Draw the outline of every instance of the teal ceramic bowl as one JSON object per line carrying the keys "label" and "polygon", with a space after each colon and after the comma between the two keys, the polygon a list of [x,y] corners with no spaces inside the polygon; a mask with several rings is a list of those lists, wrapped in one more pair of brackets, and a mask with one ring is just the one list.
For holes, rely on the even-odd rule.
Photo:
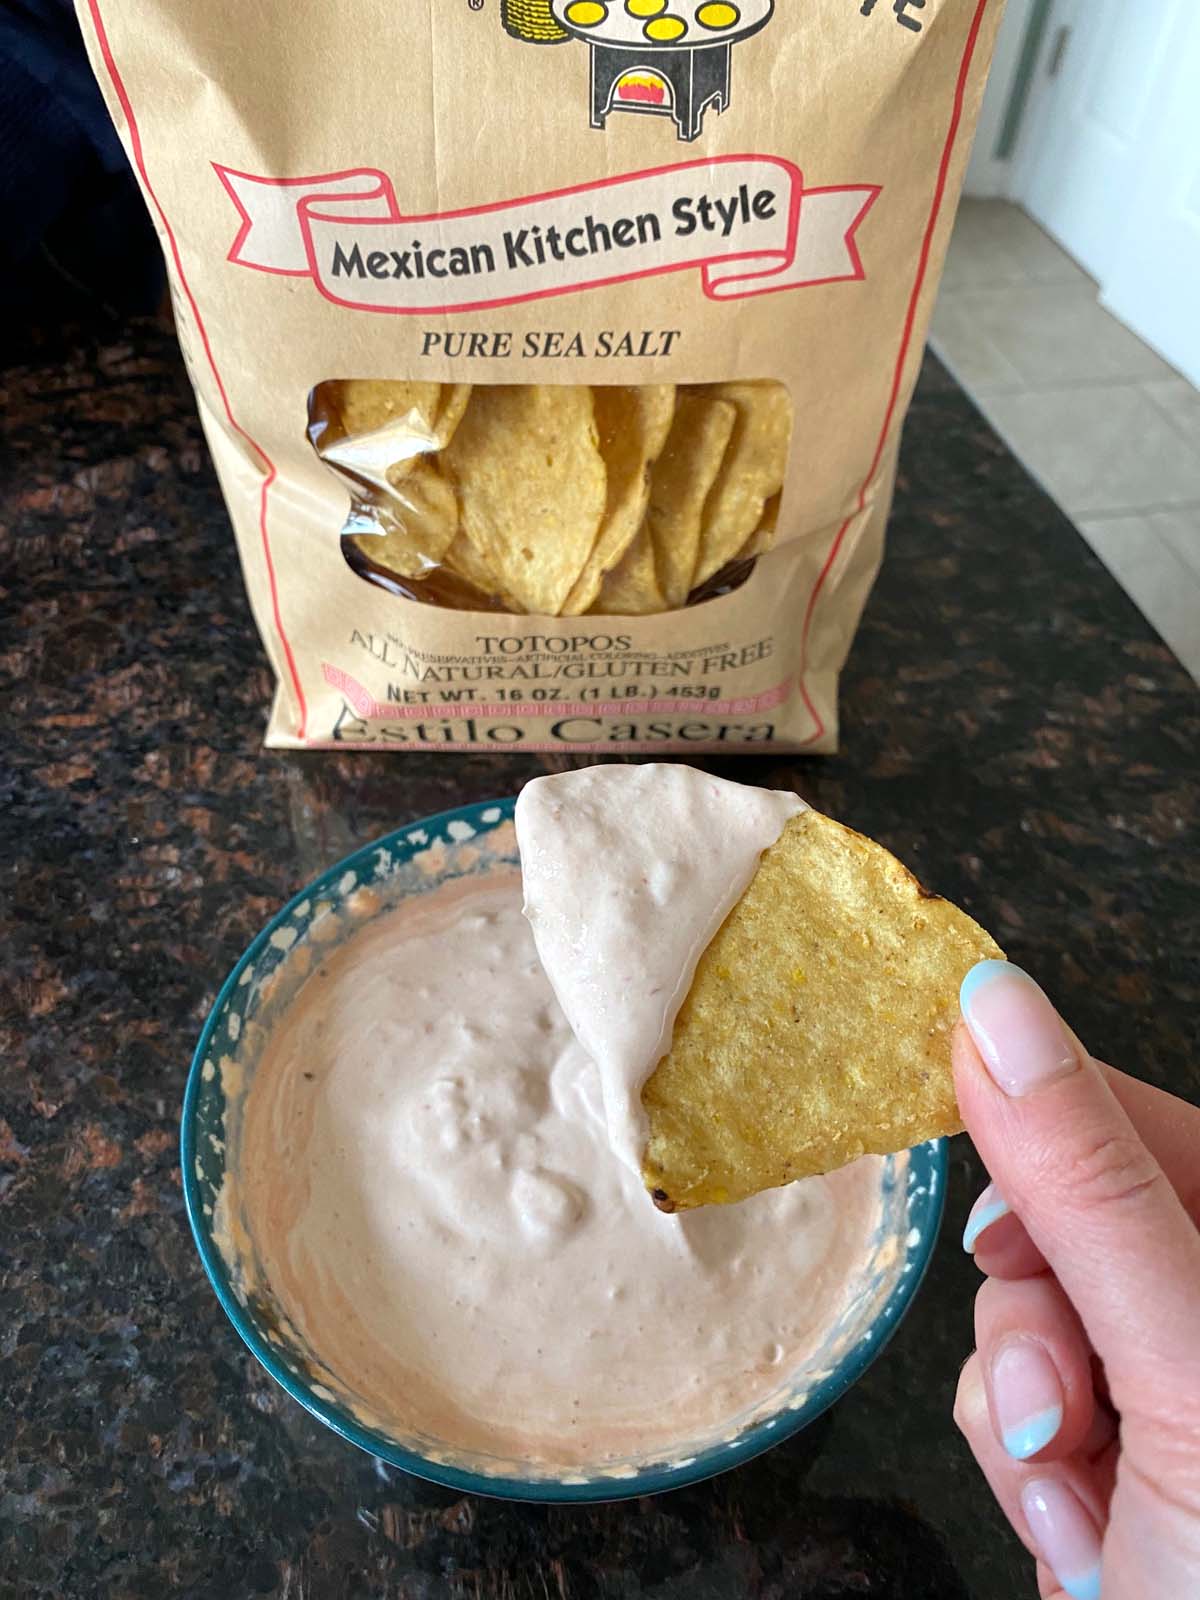
{"label": "teal ceramic bowl", "polygon": [[603,1501],[662,1492],[707,1478],[741,1463],[804,1427],[842,1396],[878,1355],[908,1307],[925,1271],[941,1221],[946,1175],[944,1141],[923,1145],[882,1163],[880,1225],[850,1289],[843,1314],[804,1369],[784,1375],[776,1395],[745,1418],[733,1418],[718,1438],[682,1439],[670,1455],[605,1463],[592,1473],[463,1453],[434,1438],[396,1434],[365,1410],[287,1323],[272,1300],[269,1282],[248,1256],[248,1239],[235,1248],[222,1218],[223,1198],[236,1184],[238,1102],[253,1077],[256,1056],[271,1022],[304,977],[306,946],[328,945],[398,899],[430,891],[450,879],[517,864],[512,799],[463,807],[413,824],[358,850],[301,890],[260,932],[225,981],[201,1034],[189,1074],[182,1116],[182,1166],[187,1212],[204,1268],[230,1321],[262,1365],[293,1398],[342,1437],[396,1467],[459,1490],[525,1501],[576,1502]]}

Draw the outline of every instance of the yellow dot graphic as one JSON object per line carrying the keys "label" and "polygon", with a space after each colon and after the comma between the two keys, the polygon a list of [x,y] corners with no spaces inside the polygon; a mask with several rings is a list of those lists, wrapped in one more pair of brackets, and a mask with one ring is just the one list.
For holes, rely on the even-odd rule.
{"label": "yellow dot graphic", "polygon": [[644,30],[646,37],[657,42],[671,42],[681,37],[686,31],[686,25],[683,20],[676,16],[666,15],[646,23]]}
{"label": "yellow dot graphic", "polygon": [[703,27],[714,30],[723,30],[733,26],[740,20],[740,14],[737,7],[722,0],[714,0],[703,5],[697,10],[697,20]]}
{"label": "yellow dot graphic", "polygon": [[625,8],[628,14],[636,18],[651,18],[655,17],[666,8],[667,0],[625,0]]}
{"label": "yellow dot graphic", "polygon": [[577,26],[584,27],[591,27],[602,23],[607,18],[607,6],[598,0],[575,0],[567,7],[565,15],[568,21]]}

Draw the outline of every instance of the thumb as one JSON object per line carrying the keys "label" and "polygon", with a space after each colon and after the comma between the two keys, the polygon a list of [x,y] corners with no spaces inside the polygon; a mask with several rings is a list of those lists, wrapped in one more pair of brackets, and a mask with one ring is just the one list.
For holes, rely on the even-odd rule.
{"label": "thumb", "polygon": [[1001,961],[985,961],[973,968],[962,985],[961,1002],[965,1027],[956,1033],[954,1052],[956,1090],[963,1119],[996,1185],[1023,1223],[1076,1309],[1105,1368],[1114,1402],[1122,1413],[1149,1413],[1158,1420],[1178,1419],[1182,1397],[1200,1395],[1200,1236],[1162,1170],[1136,1131],[1098,1066],[1067,1029],[1042,991],[1021,969]]}

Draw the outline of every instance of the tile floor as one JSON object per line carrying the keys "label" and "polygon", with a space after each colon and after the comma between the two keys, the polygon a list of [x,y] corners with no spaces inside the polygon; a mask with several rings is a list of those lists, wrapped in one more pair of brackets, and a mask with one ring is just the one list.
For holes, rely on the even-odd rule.
{"label": "tile floor", "polygon": [[1013,450],[1075,522],[1079,530],[1195,677],[1200,678],[1200,393],[1097,303],[1096,284],[1019,207],[999,200],[963,200],[932,322],[930,343]]}

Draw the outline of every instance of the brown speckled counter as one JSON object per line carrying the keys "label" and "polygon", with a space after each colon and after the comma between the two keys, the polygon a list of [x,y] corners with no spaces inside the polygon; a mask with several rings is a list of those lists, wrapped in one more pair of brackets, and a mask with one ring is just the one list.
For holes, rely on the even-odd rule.
{"label": "brown speckled counter", "polygon": [[[523,1508],[456,1496],[384,1468],[331,1435],[275,1387],[238,1343],[204,1278],[184,1221],[177,1156],[177,1114],[192,1044],[223,975],[268,914],[311,874],[390,826],[455,803],[509,792],[555,757],[264,753],[260,748],[269,684],[218,494],[172,339],[147,327],[118,345],[51,352],[6,376],[0,396],[4,735],[0,777],[0,1596],[311,1600],[403,1596],[408,1600],[736,1600],[1011,1600],[1034,1592],[1029,1564],[993,1509],[949,1418],[957,1371],[969,1350],[974,1269],[957,1248],[964,1214],[982,1179],[966,1140],[955,1142],[947,1228],[915,1310],[868,1377],[808,1432],[718,1481],[656,1499],[588,1510]],[[1195,686],[1074,532],[932,362],[908,424],[890,551],[845,677],[843,753],[835,758],[761,758],[716,766],[748,781],[789,786],[892,846],[930,883],[969,906],[1058,999],[1080,1033],[1121,1066],[1200,1099],[1200,870],[1195,852],[1200,702]]]}

